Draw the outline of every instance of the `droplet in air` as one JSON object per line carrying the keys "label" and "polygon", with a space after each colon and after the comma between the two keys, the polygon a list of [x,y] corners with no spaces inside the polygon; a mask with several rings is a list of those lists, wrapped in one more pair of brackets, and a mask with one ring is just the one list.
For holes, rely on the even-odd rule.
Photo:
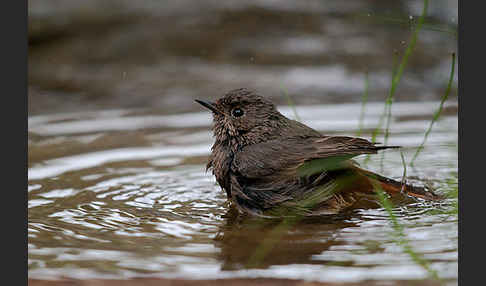
{"label": "droplet in air", "polygon": [[410,20],[413,20],[413,16],[411,14],[409,17]]}

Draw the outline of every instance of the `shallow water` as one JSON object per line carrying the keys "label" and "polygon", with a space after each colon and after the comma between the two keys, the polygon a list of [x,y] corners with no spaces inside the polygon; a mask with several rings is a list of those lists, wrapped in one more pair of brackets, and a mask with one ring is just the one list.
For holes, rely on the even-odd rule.
{"label": "shallow water", "polygon": [[[228,210],[225,195],[216,184],[211,172],[205,173],[205,165],[213,140],[209,129],[211,115],[207,112],[167,115],[157,110],[137,109],[118,109],[101,111],[29,116],[28,222],[28,274],[30,278],[119,278],[153,276],[186,278],[273,277],[328,281],[397,280],[420,280],[428,277],[427,271],[412,260],[396,242],[387,214],[383,209],[361,210],[345,216],[293,223],[283,227],[278,221],[255,219],[237,220]],[[432,269],[452,285],[458,284],[458,227],[457,215],[440,214],[437,210],[447,211],[453,208],[451,199],[438,203],[419,202],[394,209],[413,250],[429,262]],[[415,183],[432,185],[442,194],[457,183],[457,126],[456,103],[448,103],[446,113],[436,124],[414,168],[408,167],[407,174]],[[390,144],[403,146],[403,153],[408,163],[422,141],[424,132],[440,102],[397,102],[393,104]],[[356,135],[361,104],[338,104],[332,105],[296,106],[302,122],[326,134]],[[397,178],[403,174],[400,152],[387,150],[383,155],[373,155],[367,165],[368,169]],[[383,109],[383,103],[367,103],[363,137],[370,138],[370,130],[377,125]],[[281,112],[293,118],[292,109],[280,106]]]}

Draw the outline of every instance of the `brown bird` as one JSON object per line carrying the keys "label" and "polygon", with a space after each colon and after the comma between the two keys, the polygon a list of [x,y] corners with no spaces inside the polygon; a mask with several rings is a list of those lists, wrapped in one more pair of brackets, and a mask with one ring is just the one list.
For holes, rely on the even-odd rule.
{"label": "brown bird", "polygon": [[226,193],[229,200],[242,213],[263,216],[280,216],[336,214],[344,210],[367,206],[371,202],[377,203],[376,191],[379,187],[393,198],[408,198],[437,199],[439,196],[423,188],[399,182],[360,168],[351,158],[363,154],[374,154],[381,150],[399,146],[377,146],[365,139],[342,136],[326,136],[297,121],[289,119],[280,113],[272,102],[250,90],[242,88],[230,91],[214,103],[200,100],[195,101],[213,111],[213,129],[215,140],[206,170],[211,169],[218,183]]}

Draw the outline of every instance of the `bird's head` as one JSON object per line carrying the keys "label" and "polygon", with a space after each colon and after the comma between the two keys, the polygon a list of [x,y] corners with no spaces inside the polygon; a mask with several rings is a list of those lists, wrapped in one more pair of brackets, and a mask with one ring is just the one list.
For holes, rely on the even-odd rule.
{"label": "bird's head", "polygon": [[198,103],[211,110],[213,114],[213,130],[217,142],[232,141],[232,139],[241,144],[250,144],[267,140],[271,137],[278,135],[280,129],[287,119],[277,110],[274,104],[267,99],[259,95],[255,92],[244,88],[231,90],[215,102],[196,100]]}

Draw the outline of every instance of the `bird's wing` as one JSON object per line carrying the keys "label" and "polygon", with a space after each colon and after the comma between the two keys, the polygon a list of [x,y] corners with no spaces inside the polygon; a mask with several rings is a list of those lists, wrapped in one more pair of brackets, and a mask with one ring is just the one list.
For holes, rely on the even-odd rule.
{"label": "bird's wing", "polygon": [[369,195],[374,195],[376,188],[380,188],[393,197],[404,199],[411,197],[427,199],[436,199],[441,198],[424,188],[402,183],[362,169],[353,165],[351,158],[361,154],[373,154],[380,150],[388,148],[395,148],[399,146],[378,146],[364,139],[341,136],[327,136],[329,137],[290,138],[265,142],[245,147],[236,154],[232,163],[232,190],[240,208],[258,215],[280,216],[291,215],[315,215],[336,213],[364,197],[364,203],[371,201]]}
{"label": "bird's wing", "polygon": [[263,176],[266,176],[297,165],[301,163],[303,154],[313,154],[316,150],[309,139],[300,139],[290,138],[292,139],[276,140],[272,140],[244,147],[243,149],[236,153],[232,165],[232,171],[237,172],[243,176],[249,178],[259,178]]}
{"label": "bird's wing", "polygon": [[343,136],[324,136],[319,138],[314,141],[314,144],[318,150],[318,157],[326,157],[346,155],[350,155],[353,157],[362,154],[375,154],[379,150],[390,148],[397,148],[400,146],[376,146],[377,143],[373,143],[367,140],[362,138]]}
{"label": "bird's wing", "polygon": [[273,174],[304,175],[310,175],[317,172],[339,168],[344,164],[350,165],[349,159],[361,154],[373,154],[382,149],[391,148],[395,148],[398,146],[375,146],[375,144],[365,139],[343,136],[323,136],[321,137],[315,137],[301,138],[297,137],[272,140],[252,145],[246,146],[236,154],[232,164],[232,171],[238,173],[247,178],[259,178]]}

